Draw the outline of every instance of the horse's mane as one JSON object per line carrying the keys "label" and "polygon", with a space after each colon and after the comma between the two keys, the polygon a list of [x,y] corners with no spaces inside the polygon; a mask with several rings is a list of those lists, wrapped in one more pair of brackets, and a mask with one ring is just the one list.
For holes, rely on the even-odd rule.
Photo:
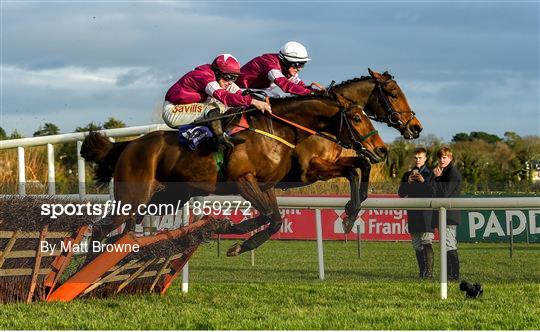
{"label": "horse's mane", "polygon": [[282,103],[294,101],[311,100],[324,100],[333,101],[335,100],[333,96],[332,95],[321,92],[322,93],[318,93],[306,95],[295,95],[283,97],[271,97],[270,100],[272,105],[277,105]]}
{"label": "horse's mane", "polygon": [[[281,97],[274,97],[270,98],[271,103],[276,105],[285,102],[297,101],[313,99],[318,100],[325,100],[334,101],[335,99],[332,94],[324,92],[317,93],[308,95],[296,95]],[[338,84],[333,86],[332,89],[338,88],[351,83],[367,80],[373,78],[369,76],[360,76],[362,77],[353,78],[342,82]]]}
{"label": "horse's mane", "polygon": [[339,88],[345,85],[356,82],[363,81],[370,79],[372,79],[372,77],[370,76],[362,76],[358,78],[353,78],[342,82],[338,84],[333,86],[332,89],[337,88]]}

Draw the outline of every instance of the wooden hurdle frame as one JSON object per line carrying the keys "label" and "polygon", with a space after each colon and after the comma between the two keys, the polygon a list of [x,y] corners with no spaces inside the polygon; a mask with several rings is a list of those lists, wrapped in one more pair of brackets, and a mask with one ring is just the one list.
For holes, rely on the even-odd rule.
{"label": "wooden hurdle frame", "polygon": [[[198,245],[182,254],[174,254],[166,258],[152,259],[145,261],[132,260],[122,265],[117,264],[132,253],[133,245],[137,244],[140,248],[163,241],[179,238],[197,230],[209,224],[209,219],[202,219],[178,229],[159,233],[151,236],[137,237],[132,233],[125,234],[114,244],[123,245],[131,250],[110,252],[100,254],[76,273],[60,286],[49,294],[46,301],[70,301],[79,296],[88,294],[103,285],[112,282],[123,281],[116,290],[117,294],[136,279],[154,277],[153,281],[148,288],[149,293],[159,289],[160,294],[164,294],[196,249]],[[129,269],[137,269],[134,273],[121,275],[121,273]],[[149,267],[156,267],[150,272]]]}
{"label": "wooden hurdle frame", "polygon": [[[49,226],[45,225],[41,231],[24,231],[18,230],[8,231],[4,230],[0,231],[0,239],[9,239],[5,247],[1,249],[0,254],[0,277],[30,277],[30,282],[28,286],[28,291],[25,302],[29,303],[34,300],[35,291],[38,284],[38,276],[45,275],[42,286],[46,289],[53,289],[70,260],[73,254],[72,252],[62,253],[59,249],[46,255],[55,257],[53,262],[49,266],[43,267],[42,262],[44,255],[41,249],[41,242],[43,241],[63,239],[64,243],[70,241],[77,244],[81,241],[84,234],[89,226],[83,226],[75,232],[63,231],[55,231],[49,232]],[[2,268],[5,262],[10,259],[18,259],[21,258],[33,258],[33,268]],[[37,244],[35,248],[27,248],[16,250],[13,249],[17,241],[22,239],[37,239]]]}

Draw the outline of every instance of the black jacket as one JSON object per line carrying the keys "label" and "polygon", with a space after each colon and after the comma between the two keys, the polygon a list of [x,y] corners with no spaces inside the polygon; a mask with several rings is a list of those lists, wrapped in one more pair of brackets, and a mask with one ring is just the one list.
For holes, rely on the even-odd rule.
{"label": "black jacket", "polygon": [[[443,172],[440,177],[433,177],[430,183],[433,190],[433,197],[440,198],[444,198],[459,197],[461,192],[462,177],[458,169],[452,164],[443,170]],[[447,210],[447,225],[459,225],[461,220],[461,211],[457,210]],[[434,224],[438,226],[438,211],[434,211],[433,215],[434,219]]]}
{"label": "black jacket", "polygon": [[[434,175],[432,170],[424,166],[419,170],[424,179],[423,183],[416,182],[408,183],[408,178],[412,171],[405,172],[402,178],[398,192],[399,197],[420,198],[430,198],[433,194],[433,190],[430,184]],[[433,215],[432,210],[407,210],[408,218],[408,225],[409,233],[434,232],[432,220]]]}

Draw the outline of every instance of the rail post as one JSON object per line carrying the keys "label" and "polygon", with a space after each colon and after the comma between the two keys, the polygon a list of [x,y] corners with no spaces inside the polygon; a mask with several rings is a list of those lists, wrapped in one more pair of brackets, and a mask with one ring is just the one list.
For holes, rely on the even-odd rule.
{"label": "rail post", "polygon": [[[189,287],[189,262],[186,262],[182,270],[182,292],[184,293],[188,293]],[[191,200],[185,203],[182,209],[182,226],[185,227],[189,222],[189,213],[190,215],[189,208],[189,207],[192,204],[188,204],[195,199],[191,199]]]}
{"label": "rail post", "polygon": [[48,174],[48,194],[51,195],[55,195],[55,174],[54,153],[54,146],[48,142],[47,147],[47,152]]}
{"label": "rail post", "polygon": [[77,141],[77,159],[78,179],[78,183],[79,195],[80,199],[83,199],[86,194],[85,172],[85,161],[80,154],[80,152],[82,145],[82,141]]}
{"label": "rail post", "polygon": [[323,244],[322,231],[322,219],[321,212],[320,208],[315,210],[316,214],[316,234],[317,240],[318,256],[319,278],[319,279],[323,280],[325,279],[324,264]]}
{"label": "rail post", "polygon": [[441,299],[447,299],[448,295],[447,270],[447,236],[446,232],[447,222],[446,208],[440,206],[439,211],[439,224],[440,246],[441,250],[440,257],[441,270],[440,279],[440,287],[441,285],[440,293]]}
{"label": "rail post", "polygon": [[361,236],[361,226],[359,225],[357,225],[357,249],[358,259],[362,258],[361,257],[361,240],[360,242]]}
{"label": "rail post", "polygon": [[25,152],[24,147],[19,147],[17,148],[18,154],[18,181],[19,179],[18,187],[18,191],[19,195],[26,195],[26,187],[25,166]]}
{"label": "rail post", "polygon": [[512,260],[513,256],[514,242],[513,225],[513,218],[511,218],[508,223],[509,227],[510,239],[510,257]]}

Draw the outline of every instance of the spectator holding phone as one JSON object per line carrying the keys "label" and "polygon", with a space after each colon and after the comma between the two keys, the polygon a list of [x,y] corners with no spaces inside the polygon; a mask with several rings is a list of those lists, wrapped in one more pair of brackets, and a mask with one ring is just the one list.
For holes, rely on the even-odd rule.
{"label": "spectator holding phone", "polygon": [[[434,197],[443,198],[459,197],[461,190],[462,177],[459,171],[454,165],[453,155],[452,150],[448,147],[442,147],[437,153],[438,163],[433,171],[434,175],[430,183],[433,191]],[[460,275],[460,264],[457,249],[457,239],[456,234],[457,230],[457,226],[460,222],[460,211],[456,210],[447,210],[446,242],[447,250],[447,262],[448,280],[458,280]],[[438,220],[438,211],[433,211],[433,217],[434,225],[436,225]]]}
{"label": "spectator holding phone", "polygon": [[[433,253],[432,242],[434,238],[434,229],[432,221],[433,214],[431,210],[408,210],[408,228],[416,255],[420,278],[432,278],[433,274],[434,255]],[[413,159],[414,163],[414,167],[403,175],[398,192],[399,197],[422,198],[432,197],[433,193],[430,183],[433,177],[433,173],[425,164],[427,160],[427,150],[421,147],[415,149]]]}

